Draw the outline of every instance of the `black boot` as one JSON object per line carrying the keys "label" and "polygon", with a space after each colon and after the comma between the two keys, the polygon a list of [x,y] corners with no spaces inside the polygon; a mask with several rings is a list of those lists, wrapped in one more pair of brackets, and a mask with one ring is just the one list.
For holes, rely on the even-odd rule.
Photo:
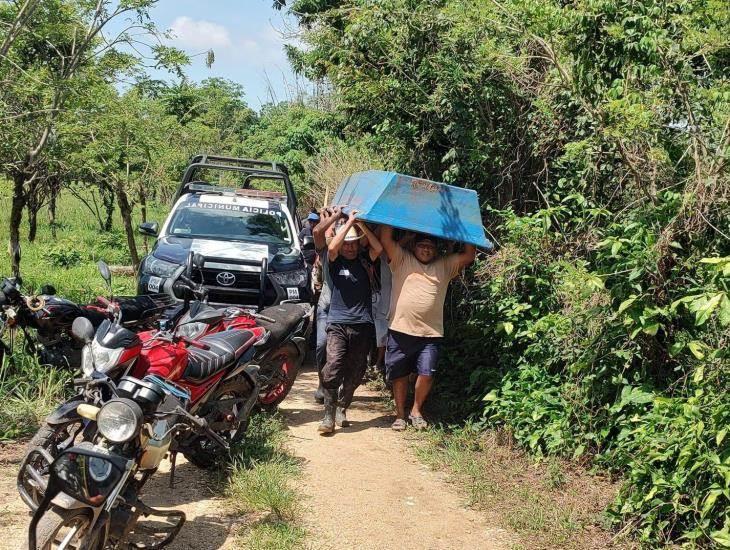
{"label": "black boot", "polygon": [[340,406],[336,408],[335,418],[335,422],[337,426],[345,428],[350,426],[350,422],[346,419],[346,409]]}
{"label": "black boot", "polygon": [[319,426],[318,431],[323,434],[333,433],[335,429],[335,409],[337,401],[335,392],[326,388],[324,391],[324,417]]}
{"label": "black boot", "polygon": [[320,384],[315,392],[314,397],[314,399],[317,403],[322,404],[324,403],[324,390],[321,385],[321,382]]}

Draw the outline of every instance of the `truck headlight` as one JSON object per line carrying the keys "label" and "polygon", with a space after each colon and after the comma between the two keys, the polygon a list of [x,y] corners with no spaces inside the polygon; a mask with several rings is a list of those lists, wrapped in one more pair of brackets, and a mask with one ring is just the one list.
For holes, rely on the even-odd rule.
{"label": "truck headlight", "polygon": [[128,441],[135,437],[140,431],[143,421],[143,413],[138,404],[131,400],[126,398],[122,399],[113,399],[109,401],[102,407],[97,416],[97,424],[99,431],[103,437],[112,442],[117,443],[123,443]]}
{"label": "truck headlight", "polygon": [[180,265],[174,263],[159,259],[150,254],[145,259],[141,267],[141,273],[149,274],[161,277],[170,277],[174,275],[177,269],[179,269]]}
{"label": "truck headlight", "polygon": [[304,268],[291,271],[272,273],[268,274],[278,285],[285,287],[299,287],[307,285],[308,275],[308,270]]}

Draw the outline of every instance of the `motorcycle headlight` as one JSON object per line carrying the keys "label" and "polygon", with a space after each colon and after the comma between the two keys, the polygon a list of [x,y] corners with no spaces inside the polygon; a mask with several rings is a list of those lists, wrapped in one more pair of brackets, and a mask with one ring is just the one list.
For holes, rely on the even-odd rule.
{"label": "motorcycle headlight", "polygon": [[140,272],[161,277],[172,277],[178,268],[179,269],[180,265],[159,259],[150,254],[147,257],[142,264]]}
{"label": "motorcycle headlight", "polygon": [[81,362],[81,366],[82,374],[86,377],[90,377],[94,370],[94,364],[92,355],[91,346],[85,344],[82,349]]}
{"label": "motorcycle headlight", "polygon": [[273,280],[281,286],[296,287],[306,286],[308,278],[308,270],[305,268],[286,272],[270,273],[269,275]]}
{"label": "motorcycle headlight", "polygon": [[102,436],[108,440],[115,443],[123,443],[129,441],[139,433],[143,422],[143,413],[138,404],[129,399],[113,399],[108,402],[102,407],[97,416],[97,423],[98,429]]}
{"label": "motorcycle headlight", "polygon": [[112,369],[116,365],[124,350],[124,347],[116,348],[107,348],[102,346],[96,339],[92,341],[91,348],[91,354],[93,362],[93,368],[100,372],[105,373]]}

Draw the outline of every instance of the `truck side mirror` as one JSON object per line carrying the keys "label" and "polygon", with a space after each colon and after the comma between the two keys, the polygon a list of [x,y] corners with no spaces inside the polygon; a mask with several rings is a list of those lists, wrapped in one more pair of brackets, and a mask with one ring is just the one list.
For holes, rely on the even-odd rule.
{"label": "truck side mirror", "polygon": [[145,222],[140,224],[139,224],[138,228],[139,232],[146,236],[157,237],[159,232],[159,226],[157,222]]}

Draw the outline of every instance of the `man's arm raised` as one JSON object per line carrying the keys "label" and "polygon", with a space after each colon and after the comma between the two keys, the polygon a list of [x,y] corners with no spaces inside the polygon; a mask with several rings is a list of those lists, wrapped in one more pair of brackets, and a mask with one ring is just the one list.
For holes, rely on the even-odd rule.
{"label": "man's arm raised", "polygon": [[476,246],[465,242],[463,251],[459,253],[456,253],[458,271],[460,271],[469,265],[474,262],[476,255]]}
{"label": "man's arm raised", "polygon": [[340,249],[341,248],[347,234],[356,222],[355,217],[357,213],[357,210],[352,210],[344,227],[335,234],[328,247],[328,258],[331,263],[338,257]]}
{"label": "man's arm raised", "polygon": [[320,214],[321,222],[313,229],[312,234],[316,250],[319,251],[324,249],[326,245],[326,239],[327,231],[337,220],[341,214],[339,206],[330,208],[326,207],[321,210]]}
{"label": "man's arm raised", "polygon": [[371,261],[375,261],[379,257],[383,250],[383,246],[375,234],[369,229],[365,223],[361,222],[357,222],[357,225],[367,238],[369,243],[369,253]]}
{"label": "man's arm raised", "polygon": [[388,225],[382,225],[380,233],[380,241],[388,256],[390,262],[392,262],[398,255],[400,246],[393,238],[393,227]]}

